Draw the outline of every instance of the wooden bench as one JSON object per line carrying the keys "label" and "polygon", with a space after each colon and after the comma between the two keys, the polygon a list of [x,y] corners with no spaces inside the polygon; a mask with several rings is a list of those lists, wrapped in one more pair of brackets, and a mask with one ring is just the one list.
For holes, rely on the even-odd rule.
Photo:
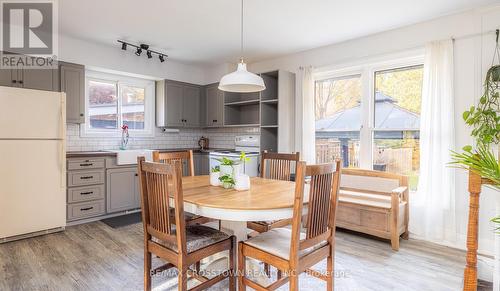
{"label": "wooden bench", "polygon": [[392,247],[396,252],[399,248],[399,238],[408,239],[408,220],[409,216],[408,189],[408,176],[384,172],[359,169],[342,169],[341,184],[340,186],[338,210],[336,225],[338,227],[372,235],[386,239],[390,239]]}

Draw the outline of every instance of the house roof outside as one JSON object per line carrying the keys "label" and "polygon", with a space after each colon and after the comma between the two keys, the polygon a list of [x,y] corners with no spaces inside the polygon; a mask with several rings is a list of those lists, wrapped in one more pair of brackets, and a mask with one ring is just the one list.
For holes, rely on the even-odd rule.
{"label": "house roof outside", "polygon": [[[405,109],[398,105],[395,99],[381,92],[377,91],[375,95],[375,129],[394,130],[399,130],[403,129],[412,130],[419,130],[420,124],[420,115]],[[316,132],[321,132],[327,135],[327,132],[342,131],[359,131],[361,127],[361,104],[359,104],[355,107],[338,112],[331,116],[323,119],[317,120],[315,124]]]}

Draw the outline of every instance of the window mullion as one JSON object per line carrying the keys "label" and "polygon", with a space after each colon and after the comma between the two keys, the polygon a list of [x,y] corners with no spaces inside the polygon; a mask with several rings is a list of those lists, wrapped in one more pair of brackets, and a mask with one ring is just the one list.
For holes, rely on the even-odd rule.
{"label": "window mullion", "polygon": [[362,114],[362,126],[360,130],[360,168],[371,169],[372,165],[372,153],[373,109],[374,107],[371,98],[373,95],[373,85],[372,70],[369,68],[364,68],[362,75],[362,98],[361,102]]}

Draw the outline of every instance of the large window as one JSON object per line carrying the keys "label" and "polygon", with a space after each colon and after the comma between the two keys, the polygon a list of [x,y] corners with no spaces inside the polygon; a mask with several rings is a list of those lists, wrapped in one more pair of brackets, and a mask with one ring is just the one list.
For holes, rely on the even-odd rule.
{"label": "large window", "polygon": [[87,75],[86,106],[86,123],[84,126],[84,135],[90,136],[94,135],[115,136],[119,135],[123,125],[127,125],[131,133],[137,136],[145,136],[152,135],[153,131],[154,114],[153,110],[154,94],[154,81],[111,74],[89,71]]}
{"label": "large window", "polygon": [[403,174],[410,176],[410,187],[415,190],[417,185],[419,168],[419,137],[420,115],[423,75],[423,66],[413,66],[375,72],[375,86],[374,99],[375,117],[373,137],[373,169]]}
{"label": "large window", "polygon": [[355,75],[323,80],[316,82],[315,89],[316,151],[316,159],[317,163],[323,163],[332,162],[339,157],[344,160],[345,166],[354,167],[359,167],[359,148],[361,121],[361,96],[362,91],[360,75]]}
{"label": "large window", "polygon": [[381,171],[386,171],[408,175],[410,179],[410,188],[415,191],[418,180],[419,166],[419,144],[420,112],[423,76],[422,58],[413,58],[384,64],[369,65],[321,74],[315,83],[316,157],[316,163],[331,162],[337,158],[341,158],[345,167],[369,168]]}

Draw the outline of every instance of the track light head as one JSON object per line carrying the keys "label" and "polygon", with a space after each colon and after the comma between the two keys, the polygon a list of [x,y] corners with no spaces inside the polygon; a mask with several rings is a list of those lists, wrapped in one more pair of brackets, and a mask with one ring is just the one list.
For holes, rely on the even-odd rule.
{"label": "track light head", "polygon": [[164,56],[160,54],[159,57],[160,62],[164,62],[165,61]]}
{"label": "track light head", "polygon": [[145,44],[140,44],[140,48],[144,50],[148,50],[149,49],[149,45]]}
{"label": "track light head", "polygon": [[152,57],[152,55],[151,50],[150,52],[148,49],[147,54],[148,59],[151,59]]}
{"label": "track light head", "polygon": [[141,48],[137,48],[136,52],[134,53],[138,56],[140,56],[142,52],[142,49]]}
{"label": "track light head", "polygon": [[123,41],[121,48],[122,50],[126,50],[127,48],[127,43],[124,43]]}

